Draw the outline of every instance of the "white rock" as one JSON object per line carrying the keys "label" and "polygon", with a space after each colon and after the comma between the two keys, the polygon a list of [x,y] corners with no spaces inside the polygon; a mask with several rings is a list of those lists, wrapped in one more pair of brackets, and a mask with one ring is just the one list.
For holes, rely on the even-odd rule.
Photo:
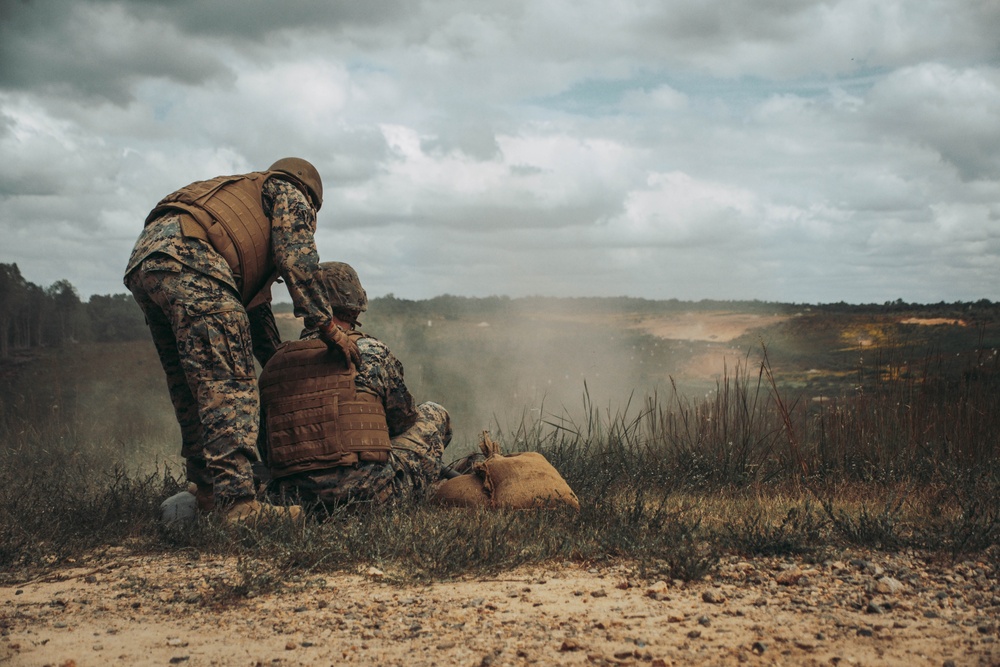
{"label": "white rock", "polygon": [[896,579],[888,576],[884,576],[877,580],[875,588],[877,592],[884,594],[896,594],[904,588],[904,584]]}
{"label": "white rock", "polygon": [[182,491],[168,498],[161,503],[160,508],[160,512],[161,520],[166,523],[170,523],[178,521],[189,521],[194,519],[198,511],[197,501],[194,495],[187,491]]}

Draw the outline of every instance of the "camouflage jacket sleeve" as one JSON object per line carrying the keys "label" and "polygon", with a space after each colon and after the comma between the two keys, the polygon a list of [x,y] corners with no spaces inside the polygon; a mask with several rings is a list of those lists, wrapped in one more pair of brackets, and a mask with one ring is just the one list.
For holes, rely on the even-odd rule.
{"label": "camouflage jacket sleeve", "polygon": [[385,409],[390,437],[395,437],[412,426],[418,420],[413,397],[405,385],[402,364],[392,353],[385,344],[377,339],[366,336],[358,339],[357,343],[362,360],[355,382],[359,389],[367,389],[381,398]]}
{"label": "camouflage jacket sleeve", "polygon": [[294,184],[273,176],[263,186],[263,202],[265,212],[271,220],[272,253],[279,275],[283,278],[294,305],[294,315],[303,318],[307,327],[317,326],[326,322],[331,318],[332,312],[322,284],[315,277],[319,262],[314,236],[316,221],[315,211],[304,194]]}

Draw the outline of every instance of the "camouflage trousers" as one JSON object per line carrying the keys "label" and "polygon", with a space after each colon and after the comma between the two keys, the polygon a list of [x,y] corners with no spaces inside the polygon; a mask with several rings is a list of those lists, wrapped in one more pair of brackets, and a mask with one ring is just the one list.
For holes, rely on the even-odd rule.
{"label": "camouflage trousers", "polygon": [[126,284],[144,313],[167,380],[168,388],[182,435],[182,455],[185,459],[187,479],[201,487],[212,489],[216,502],[228,503],[255,494],[251,463],[258,459],[256,444],[259,427],[259,402],[248,316],[241,302],[232,289],[217,280],[189,268],[169,256],[154,254],[144,260],[126,279]]}
{"label": "camouflage trousers", "polygon": [[439,477],[445,448],[451,442],[452,430],[449,413],[437,403],[426,402],[417,406],[418,420],[408,430],[391,439],[393,450],[387,463],[367,463],[300,473],[272,481],[268,489],[272,495],[296,498],[305,503],[318,502],[329,508],[355,503],[378,504],[424,494]]}

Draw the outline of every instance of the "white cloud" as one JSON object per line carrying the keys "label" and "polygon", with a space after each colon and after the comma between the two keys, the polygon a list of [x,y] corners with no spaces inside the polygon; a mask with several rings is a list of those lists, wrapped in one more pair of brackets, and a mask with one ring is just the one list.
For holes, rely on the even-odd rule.
{"label": "white cloud", "polygon": [[997,223],[1000,218],[1000,67],[1000,7],[996,3],[906,2],[869,0],[617,2],[405,2],[393,0],[331,4],[119,2],[57,0],[9,5],[0,28],[0,204],[1,262],[18,262],[26,278],[44,285],[66,277],[84,294],[120,291],[120,272],[146,212],[165,193],[195,179],[265,167],[278,157],[298,154],[313,161],[325,177],[326,204],[320,214],[320,254],[366,267],[373,296],[388,292],[416,298],[440,294],[622,294],[666,298],[754,298],[805,301],[1000,298]]}
{"label": "white cloud", "polygon": [[701,245],[728,247],[744,242],[755,220],[761,216],[761,208],[753,193],[742,189],[698,181],[683,173],[673,172],[664,174],[652,174],[648,177],[645,189],[632,191],[627,194],[623,213],[608,222],[607,241],[636,246],[664,245],[683,246]]}

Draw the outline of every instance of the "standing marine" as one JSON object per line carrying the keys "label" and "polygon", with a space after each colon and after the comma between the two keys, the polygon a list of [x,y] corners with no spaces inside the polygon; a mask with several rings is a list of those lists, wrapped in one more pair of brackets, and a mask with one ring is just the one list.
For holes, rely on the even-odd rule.
{"label": "standing marine", "polygon": [[323,344],[348,358],[357,359],[357,346],[334,321],[327,293],[315,275],[319,260],[314,238],[317,212],[323,203],[323,185],[317,169],[305,159],[291,157],[278,160],[265,171],[221,177],[192,183],[163,198],[150,212],[127,265],[124,282],[145,314],[166,378],[181,433],[187,480],[195,485],[199,510],[219,512],[232,521],[301,514],[298,507],[281,508],[258,502],[251,464],[258,460],[259,398],[254,359],[265,365],[280,341],[271,306],[271,285],[283,279],[293,302],[295,314],[316,330]]}

